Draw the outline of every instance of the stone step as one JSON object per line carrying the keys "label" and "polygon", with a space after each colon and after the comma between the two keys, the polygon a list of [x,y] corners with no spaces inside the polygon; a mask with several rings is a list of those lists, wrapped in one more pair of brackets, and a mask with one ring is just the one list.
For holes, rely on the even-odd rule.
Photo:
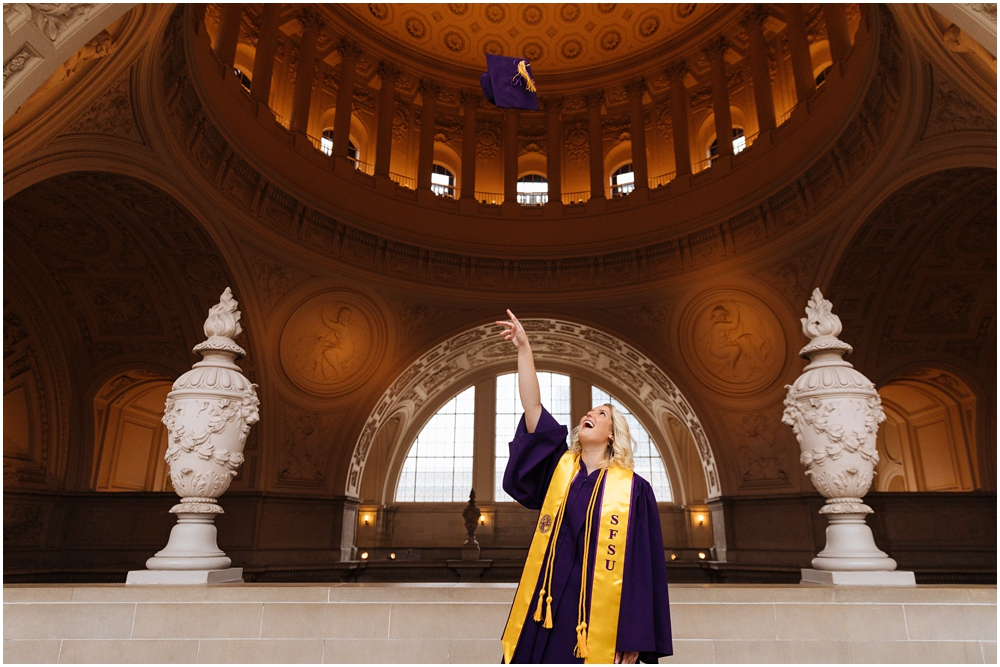
{"label": "stone step", "polygon": [[[4,587],[4,662],[315,662],[368,663],[423,662],[498,663],[502,654],[499,640],[515,589],[513,584],[239,584],[214,586],[10,585]],[[675,655],[663,662],[923,662],[996,663],[996,586],[830,587],[795,585],[679,585],[670,586]]]}

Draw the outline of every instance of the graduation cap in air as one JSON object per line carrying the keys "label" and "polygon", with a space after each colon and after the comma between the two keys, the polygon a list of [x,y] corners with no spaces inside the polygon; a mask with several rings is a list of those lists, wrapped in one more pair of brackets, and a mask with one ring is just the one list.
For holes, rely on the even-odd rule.
{"label": "graduation cap in air", "polygon": [[527,59],[486,54],[488,71],[482,74],[480,82],[485,97],[492,103],[499,107],[529,110],[538,110],[538,104],[535,85],[531,73],[531,65]]}

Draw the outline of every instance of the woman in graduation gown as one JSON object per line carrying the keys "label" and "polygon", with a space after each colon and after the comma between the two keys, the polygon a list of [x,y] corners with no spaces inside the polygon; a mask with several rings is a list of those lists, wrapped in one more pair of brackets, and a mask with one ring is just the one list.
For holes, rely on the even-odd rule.
{"label": "woman in graduation gown", "polygon": [[510,447],[510,456],[502,488],[526,508],[540,510],[529,553],[502,640],[505,663],[616,663],[653,662],[672,653],[665,560],[657,505],[649,482],[634,473],[629,429],[625,417],[611,405],[596,406],[582,417],[567,446],[567,428],[557,422],[542,405],[530,344],[518,319],[508,309],[509,321],[496,322],[504,328],[499,335],[517,347],[519,392],[524,412]]}

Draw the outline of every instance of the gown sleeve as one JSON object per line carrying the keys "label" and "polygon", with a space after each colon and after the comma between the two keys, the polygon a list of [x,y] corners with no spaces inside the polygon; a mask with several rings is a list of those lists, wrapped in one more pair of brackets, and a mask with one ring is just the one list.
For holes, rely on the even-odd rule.
{"label": "gown sleeve", "polygon": [[658,509],[652,489],[647,481],[635,475],[629,521],[625,565],[617,641],[617,650],[622,652],[639,651],[639,662],[656,663],[660,657],[672,655],[672,644],[665,560]]}
{"label": "gown sleeve", "polygon": [[526,508],[536,510],[541,508],[550,481],[560,457],[567,451],[567,428],[559,424],[543,406],[542,412],[534,432],[528,434],[523,414],[518,425],[514,438],[509,444],[510,457],[503,477],[503,490]]}

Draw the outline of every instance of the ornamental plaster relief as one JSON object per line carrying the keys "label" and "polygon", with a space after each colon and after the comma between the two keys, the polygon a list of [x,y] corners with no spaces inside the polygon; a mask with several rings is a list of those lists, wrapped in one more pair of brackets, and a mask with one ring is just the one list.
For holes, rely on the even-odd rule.
{"label": "ornamental plaster relief", "polygon": [[739,468],[741,490],[749,491],[793,486],[789,478],[796,473],[795,451],[797,446],[792,436],[781,423],[782,407],[779,405],[751,413],[722,412],[726,432],[733,444]]}
{"label": "ornamental plaster relief", "polygon": [[763,302],[747,293],[734,290],[715,290],[695,298],[685,309],[680,326],[683,354],[688,366],[701,381],[714,391],[727,396],[749,396],[768,388],[776,380],[785,363],[786,340],[777,317]]}
{"label": "ornamental plaster relief", "polygon": [[136,118],[131,89],[132,85],[133,69],[129,68],[118,81],[114,84],[83,113],[81,117],[68,127],[63,134],[82,134],[93,133],[113,136],[143,144],[145,143]]}
{"label": "ornamental plaster relief", "polygon": [[923,139],[946,133],[965,130],[996,131],[997,123],[996,116],[983,109],[956,86],[939,70],[933,70],[933,94],[931,98],[931,105],[927,123],[922,134]]}
{"label": "ornamental plaster relief", "polygon": [[314,296],[295,309],[282,329],[279,354],[283,371],[295,387],[313,397],[335,397],[345,395],[369,379],[383,356],[387,344],[384,321],[377,307],[361,294],[344,290],[333,290]]}

